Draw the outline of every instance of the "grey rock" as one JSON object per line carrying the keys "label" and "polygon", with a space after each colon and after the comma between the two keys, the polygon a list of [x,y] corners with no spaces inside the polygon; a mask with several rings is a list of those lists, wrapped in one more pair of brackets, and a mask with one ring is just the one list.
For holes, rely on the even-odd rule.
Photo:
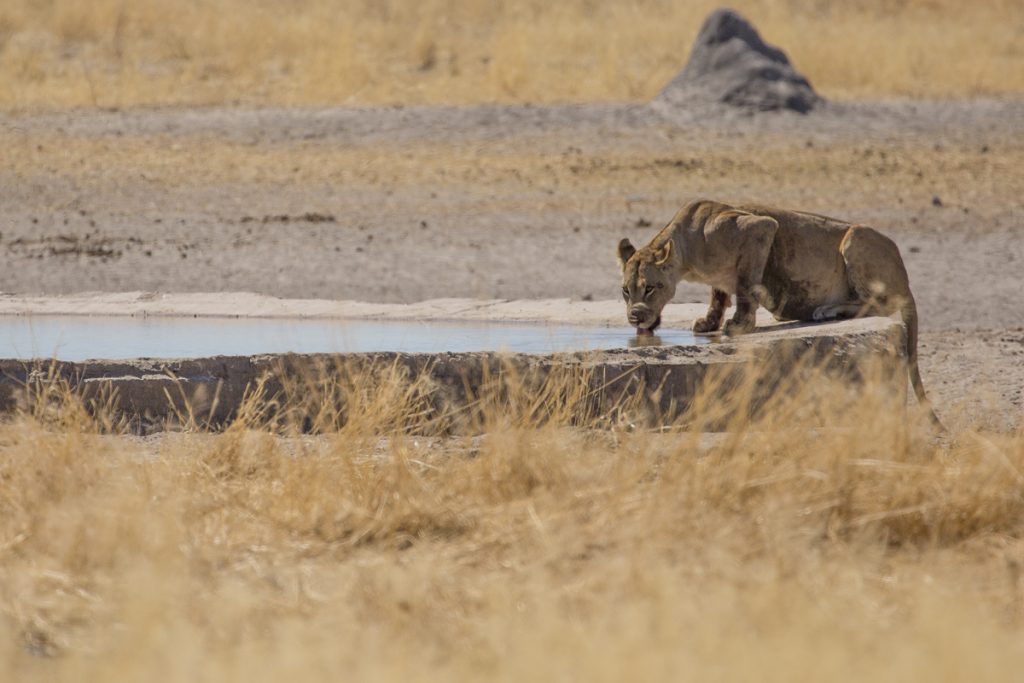
{"label": "grey rock", "polygon": [[814,91],[807,79],[795,70],[786,55],[779,49],[764,42],[754,27],[738,13],[729,9],[717,9],[705,20],[684,69],[659,94],[656,101],[677,106],[717,103],[733,106],[751,112],[785,110],[806,114],[823,101]]}

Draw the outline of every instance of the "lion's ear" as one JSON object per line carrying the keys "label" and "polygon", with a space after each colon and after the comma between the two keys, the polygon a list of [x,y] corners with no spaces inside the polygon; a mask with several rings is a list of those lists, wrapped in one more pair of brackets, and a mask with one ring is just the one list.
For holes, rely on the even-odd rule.
{"label": "lion's ear", "polygon": [[618,257],[620,268],[624,269],[626,264],[633,255],[635,254],[636,250],[630,242],[628,238],[623,238],[618,245]]}
{"label": "lion's ear", "polygon": [[665,265],[671,257],[672,253],[672,241],[668,241],[655,255],[655,261],[656,265],[661,266]]}

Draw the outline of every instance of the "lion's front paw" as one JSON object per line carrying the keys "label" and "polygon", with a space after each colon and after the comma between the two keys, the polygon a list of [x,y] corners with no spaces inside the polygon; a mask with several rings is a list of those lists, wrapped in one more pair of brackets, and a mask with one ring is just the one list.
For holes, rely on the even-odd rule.
{"label": "lion's front paw", "polygon": [[732,319],[725,323],[723,331],[726,336],[737,336],[751,332],[755,327],[755,323],[753,320],[745,321],[739,321]]}
{"label": "lion's front paw", "polygon": [[701,317],[693,321],[692,330],[694,333],[701,334],[713,332],[718,329],[720,320],[717,322],[706,317]]}

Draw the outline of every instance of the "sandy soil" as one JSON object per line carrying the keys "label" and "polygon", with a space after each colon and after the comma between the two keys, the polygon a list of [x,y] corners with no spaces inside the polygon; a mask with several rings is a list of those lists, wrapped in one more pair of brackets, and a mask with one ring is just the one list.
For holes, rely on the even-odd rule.
{"label": "sandy soil", "polygon": [[[663,106],[608,106],[258,110],[178,110],[78,112],[0,117],[0,260],[0,291],[47,294],[87,291],[250,291],[285,297],[351,299],[372,302],[411,302],[443,297],[615,299],[619,288],[613,248],[621,236],[644,242],[684,203],[698,196],[773,203],[872,224],[891,234],[903,251],[922,317],[921,369],[941,413],[959,409],[1002,428],[1019,420],[1024,396],[1024,268],[1024,100],[997,100],[956,103],[897,102],[826,107],[808,116],[783,114],[742,117],[718,110],[673,111]],[[703,301],[705,287],[681,286],[677,302]]]}

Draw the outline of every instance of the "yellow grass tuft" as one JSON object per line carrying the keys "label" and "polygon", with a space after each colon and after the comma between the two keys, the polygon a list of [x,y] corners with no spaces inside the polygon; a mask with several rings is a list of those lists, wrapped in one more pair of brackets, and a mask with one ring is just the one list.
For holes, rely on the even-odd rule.
{"label": "yellow grass tuft", "polygon": [[[7,680],[337,680],[622,679],[897,680],[968,676],[1011,681],[1021,669],[1024,607],[1024,433],[986,433],[961,423],[947,441],[936,442],[889,384],[871,381],[861,389],[823,379],[813,388],[798,385],[751,420],[731,415],[754,382],[700,398],[696,423],[732,418],[730,433],[635,431],[623,422],[598,430],[570,425],[588,400],[576,373],[552,376],[546,384],[527,386],[521,377],[479,386],[481,422],[426,435],[419,404],[431,387],[378,366],[331,384],[310,385],[300,405],[273,404],[257,391],[239,417],[220,433],[167,434],[146,439],[109,435],[66,389],[44,395],[65,421],[48,420],[32,406],[0,426],[0,678]],[[310,413],[324,420],[308,434]]]}
{"label": "yellow grass tuft", "polygon": [[[32,107],[245,104],[340,104],[614,101],[650,99],[683,66],[702,19],[719,3],[654,0],[606,3],[578,0],[556,3],[524,0],[508,3],[461,0],[386,1],[322,0],[282,3],[217,0],[213,2],[96,0],[87,4],[73,0],[9,0],[0,7],[0,108]],[[747,0],[734,3],[774,43],[784,48],[796,64],[826,96],[847,98],[891,96],[956,97],[1018,93],[1024,88],[1024,44],[1016,18],[1023,9],[1019,0],[986,0],[966,6],[955,0],[859,0],[848,3],[823,3],[812,0]]]}

